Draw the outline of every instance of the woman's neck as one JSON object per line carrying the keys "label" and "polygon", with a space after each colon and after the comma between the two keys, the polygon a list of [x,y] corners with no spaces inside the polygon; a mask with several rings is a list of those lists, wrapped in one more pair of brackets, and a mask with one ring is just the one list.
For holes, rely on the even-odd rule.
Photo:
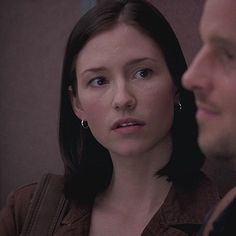
{"label": "woman's neck", "polygon": [[102,201],[102,199],[108,204],[122,206],[128,210],[133,206],[135,210],[139,206],[148,211],[148,209],[153,209],[153,206],[161,205],[168,193],[171,185],[171,183],[166,180],[166,177],[159,177],[155,175],[157,171],[164,167],[169,161],[172,150],[171,141],[164,143],[161,148],[151,150],[145,154],[133,156],[120,156],[116,154],[112,154],[113,168],[113,175],[111,183],[106,192],[102,195],[100,200]]}

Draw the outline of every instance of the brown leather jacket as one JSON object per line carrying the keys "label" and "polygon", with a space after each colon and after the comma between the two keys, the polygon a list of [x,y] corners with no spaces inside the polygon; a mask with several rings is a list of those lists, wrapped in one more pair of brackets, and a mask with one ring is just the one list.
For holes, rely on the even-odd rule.
{"label": "brown leather jacket", "polygon": [[[215,188],[205,176],[198,187],[192,192],[185,192],[179,189],[172,187],[165,201],[161,207],[156,213],[143,231],[142,236],[158,236],[156,235],[165,236],[195,236],[199,230],[209,209],[213,207],[219,199],[219,195]],[[27,211],[29,205],[36,186],[36,184],[31,184],[19,188],[9,196],[6,207],[1,211],[0,218],[0,236],[15,236],[20,235]],[[74,235],[79,236],[85,236],[89,235],[90,222],[92,209],[92,206],[86,207],[77,207],[71,203],[70,206],[65,214],[55,235],[60,236],[70,236]]]}

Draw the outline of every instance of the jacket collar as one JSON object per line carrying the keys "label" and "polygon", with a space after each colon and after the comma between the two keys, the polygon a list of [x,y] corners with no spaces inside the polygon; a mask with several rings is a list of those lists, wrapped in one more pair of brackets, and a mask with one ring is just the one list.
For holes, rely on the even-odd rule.
{"label": "jacket collar", "polygon": [[[183,225],[193,225],[200,226],[203,222],[205,217],[208,210],[212,208],[219,199],[218,193],[215,187],[211,184],[207,178],[203,178],[203,180],[195,190],[187,192],[179,188],[172,186],[168,194],[166,199],[161,207],[152,218],[144,230],[155,233],[160,224],[165,227],[180,227]],[[89,229],[92,211],[92,205],[84,206],[79,206],[79,207],[72,203],[69,208],[69,210],[62,221],[62,224],[74,224],[78,225],[82,224]]]}
{"label": "jacket collar", "polygon": [[160,225],[167,228],[171,227],[178,228],[182,228],[188,225],[195,228],[199,228],[203,223],[205,219],[206,215],[211,208],[213,208],[220,198],[218,192],[216,188],[207,178],[204,178],[194,191],[186,191],[177,187],[173,186],[172,187],[166,199],[161,207],[157,213],[153,217],[147,226],[146,229],[153,233],[154,235]]}

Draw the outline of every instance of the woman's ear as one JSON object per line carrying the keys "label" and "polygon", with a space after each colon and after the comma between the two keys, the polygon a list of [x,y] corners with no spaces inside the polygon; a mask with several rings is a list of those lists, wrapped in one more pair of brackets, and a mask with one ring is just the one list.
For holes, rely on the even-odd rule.
{"label": "woman's ear", "polygon": [[70,100],[72,107],[73,110],[76,116],[81,120],[86,120],[86,116],[84,111],[79,100],[78,96],[74,94],[73,90],[71,86],[69,86],[68,91]]}

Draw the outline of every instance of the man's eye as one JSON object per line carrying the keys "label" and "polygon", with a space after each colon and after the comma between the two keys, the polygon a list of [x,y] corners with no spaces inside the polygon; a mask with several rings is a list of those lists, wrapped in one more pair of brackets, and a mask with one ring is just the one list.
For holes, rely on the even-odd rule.
{"label": "man's eye", "polygon": [[148,68],[143,68],[145,69],[138,70],[135,74],[135,78],[140,79],[144,79],[150,76],[151,76],[151,75],[153,71],[152,70]]}
{"label": "man's eye", "polygon": [[99,87],[105,85],[103,84],[107,84],[107,82],[106,78],[102,77],[97,77],[89,81],[89,85],[96,87]]}
{"label": "man's eye", "polygon": [[232,60],[235,59],[234,54],[229,51],[225,50],[224,51],[224,55],[228,60]]}
{"label": "man's eye", "polygon": [[227,63],[235,60],[235,56],[233,52],[227,49],[223,48],[221,48],[219,52],[220,54],[219,53],[221,60],[222,58],[223,62]]}

